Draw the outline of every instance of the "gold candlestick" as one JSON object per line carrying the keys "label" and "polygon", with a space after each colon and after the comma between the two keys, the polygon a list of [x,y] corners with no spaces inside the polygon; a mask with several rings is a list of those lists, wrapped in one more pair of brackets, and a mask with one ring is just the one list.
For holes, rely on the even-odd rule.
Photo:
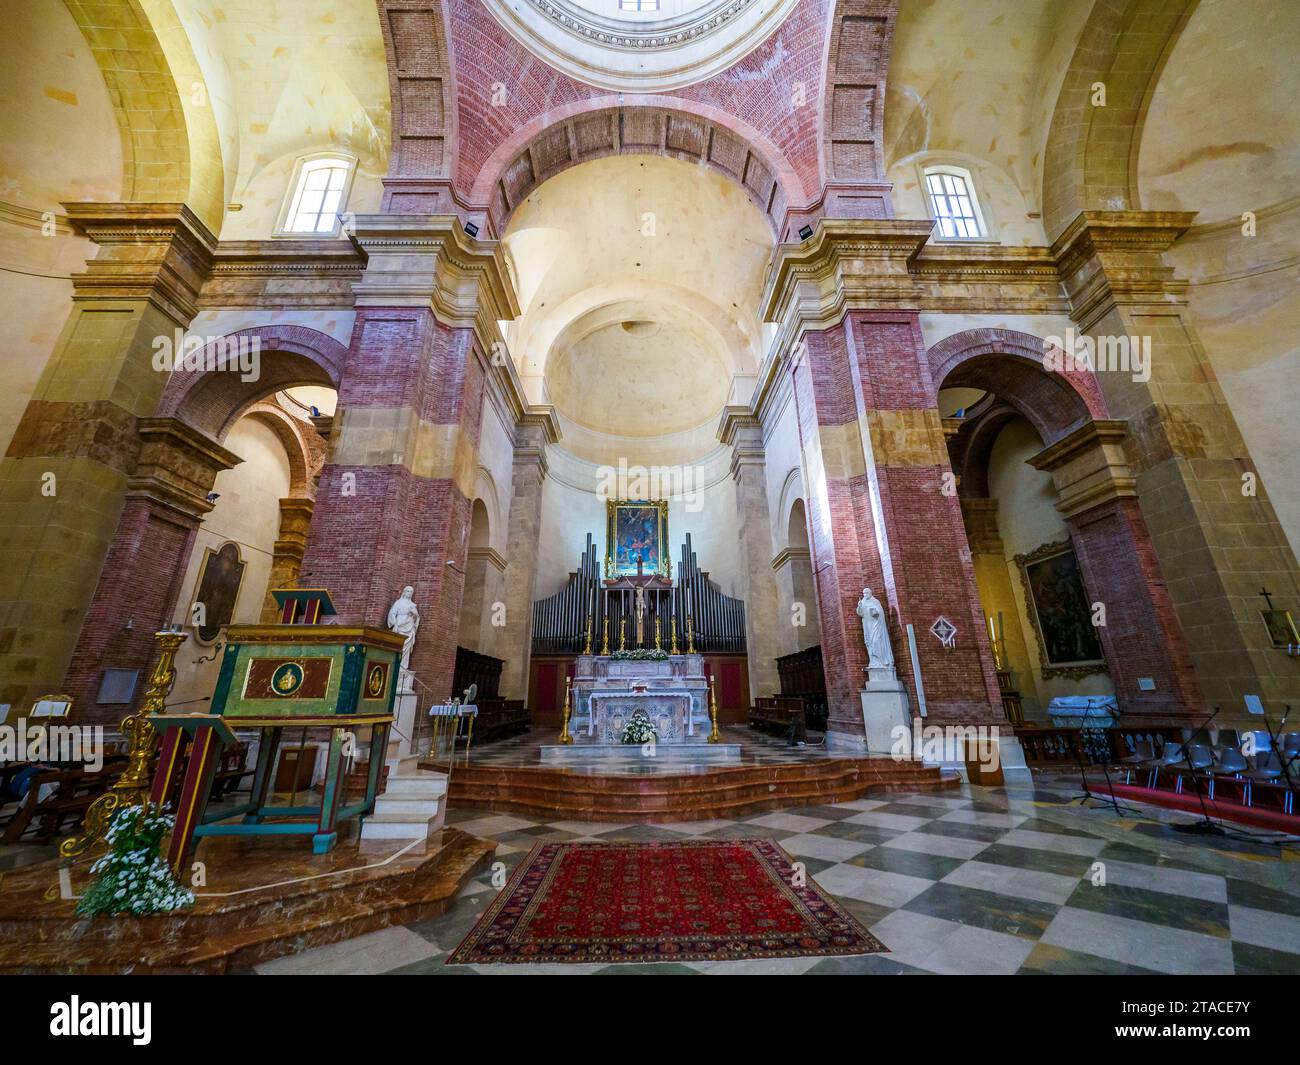
{"label": "gold candlestick", "polygon": [[623,651],[626,650],[626,617],[620,619],[619,640],[619,651]]}
{"label": "gold candlestick", "polygon": [[688,612],[686,621],[687,637],[687,654],[694,654],[695,650],[693,640],[693,620],[692,615]]}
{"label": "gold candlestick", "polygon": [[587,620],[585,648],[583,654],[589,656],[592,654],[592,634],[593,620],[590,614]]}
{"label": "gold candlestick", "polygon": [[609,619],[607,615],[603,620],[603,630],[602,649],[601,653],[604,657],[609,655]]}
{"label": "gold candlestick", "polygon": [[562,712],[562,729],[558,741],[562,745],[572,745],[574,741],[569,731],[569,724],[571,712],[570,692],[571,680],[566,677],[566,692]]}
{"label": "gold candlestick", "polygon": [[673,615],[670,624],[671,637],[670,654],[674,656],[678,655],[676,620],[675,615]]}
{"label": "gold candlestick", "polygon": [[185,632],[166,630],[153,634],[159,648],[159,658],[150,677],[149,685],[139,710],[121,720],[120,730],[128,742],[128,765],[118,780],[89,807],[83,820],[82,834],[62,840],[58,851],[65,858],[76,857],[103,836],[116,812],[122,808],[145,804],[149,798],[151,761],[158,734],[147,717],[165,712],[165,700],[175,681],[174,659],[179,647],[189,637]]}
{"label": "gold candlestick", "polygon": [[657,651],[662,650],[661,643],[661,637],[660,620],[657,616],[655,619],[655,650]]}
{"label": "gold candlestick", "polygon": [[718,726],[718,711],[716,699],[716,691],[715,678],[710,675],[709,702],[709,709],[712,726],[711,731],[707,739],[707,743],[720,743],[722,739]]}

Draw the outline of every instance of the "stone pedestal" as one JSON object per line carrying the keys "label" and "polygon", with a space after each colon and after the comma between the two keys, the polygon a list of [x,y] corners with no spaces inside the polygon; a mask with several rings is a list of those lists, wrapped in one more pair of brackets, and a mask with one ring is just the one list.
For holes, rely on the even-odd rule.
{"label": "stone pedestal", "polygon": [[[890,754],[897,742],[893,731],[899,727],[910,729],[909,699],[903,684],[895,677],[870,679],[861,693],[862,710],[867,750],[874,754]],[[886,672],[881,670],[873,670],[873,674]]]}
{"label": "stone pedestal", "polygon": [[[417,695],[408,688],[404,691],[400,687],[394,702],[393,740],[396,744],[396,754],[401,757],[419,753],[414,748],[414,738],[416,725],[417,703]],[[408,675],[403,672],[403,680]]]}

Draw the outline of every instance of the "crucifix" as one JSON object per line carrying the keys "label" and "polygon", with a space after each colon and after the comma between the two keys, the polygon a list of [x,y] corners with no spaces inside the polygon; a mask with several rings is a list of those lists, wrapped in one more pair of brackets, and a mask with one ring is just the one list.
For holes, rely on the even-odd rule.
{"label": "crucifix", "polygon": [[[636,632],[636,645],[640,647],[644,646],[644,627],[646,607],[644,586],[637,586],[635,596]],[[640,564],[638,560],[638,570],[640,570]]]}
{"label": "crucifix", "polygon": [[1270,612],[1273,610],[1271,599],[1271,593],[1264,587],[1262,585],[1258,594],[1265,598],[1267,607]]}

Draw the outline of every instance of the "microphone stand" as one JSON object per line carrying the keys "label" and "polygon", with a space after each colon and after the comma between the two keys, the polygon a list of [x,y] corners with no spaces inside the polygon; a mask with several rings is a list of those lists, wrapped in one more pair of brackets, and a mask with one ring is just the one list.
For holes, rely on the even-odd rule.
{"label": "microphone stand", "polygon": [[1208,739],[1208,726],[1219,713],[1220,708],[1216,706],[1211,714],[1192,734],[1192,738],[1183,742],[1182,747],[1183,759],[1186,765],[1193,787],[1196,791],[1198,797],[1203,819],[1189,824],[1172,826],[1174,831],[1189,834],[1222,836],[1227,834],[1223,827],[1211,819],[1206,806],[1204,794],[1198,783],[1195,770],[1190,761],[1190,747],[1194,738],[1204,732]]}
{"label": "microphone stand", "polygon": [[1278,738],[1288,719],[1291,711],[1290,705],[1285,705],[1283,716],[1277,730],[1272,729],[1271,721],[1265,711],[1263,715],[1266,728],[1269,734],[1273,750],[1277,756],[1283,772],[1283,779],[1292,797],[1292,811],[1297,809],[1296,799],[1297,795],[1296,787],[1292,780],[1290,767],[1297,754],[1293,754],[1284,758],[1283,753],[1278,746]]}

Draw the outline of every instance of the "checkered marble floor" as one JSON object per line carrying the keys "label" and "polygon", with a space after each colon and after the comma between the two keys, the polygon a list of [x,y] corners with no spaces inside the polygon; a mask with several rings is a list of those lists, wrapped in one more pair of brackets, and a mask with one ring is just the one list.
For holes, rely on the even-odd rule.
{"label": "checkered marble floor", "polygon": [[732,963],[591,965],[569,964],[446,966],[445,961],[497,893],[490,870],[469,884],[450,912],[429,921],[382,931],[260,965],[260,973],[526,974],[599,972],[848,974],[1177,973],[1300,973],[1300,883],[1291,839],[1281,848],[1267,844],[1268,834],[1246,829],[1212,841],[1191,840],[1170,829],[1189,817],[1146,808],[1084,809],[1069,802],[1071,783],[1060,779],[997,789],[969,787],[937,793],[893,796],[759,814],[750,818],[664,825],[550,822],[468,808],[449,811],[449,824],[499,843],[496,857],[508,874],[538,841],[573,840],[633,841],[763,836],[777,841],[890,948],[890,954]]}

